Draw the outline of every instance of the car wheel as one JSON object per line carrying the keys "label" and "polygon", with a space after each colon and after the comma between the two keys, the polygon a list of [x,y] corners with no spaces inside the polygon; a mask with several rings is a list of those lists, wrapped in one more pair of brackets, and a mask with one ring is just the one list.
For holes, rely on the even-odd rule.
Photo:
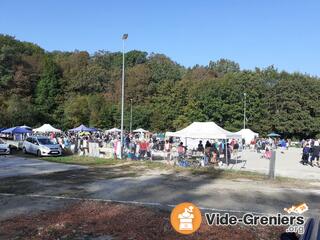
{"label": "car wheel", "polygon": [[23,147],[23,153],[26,154],[28,153],[25,147]]}
{"label": "car wheel", "polygon": [[41,151],[39,149],[37,152],[37,156],[39,157],[43,156],[41,154]]}

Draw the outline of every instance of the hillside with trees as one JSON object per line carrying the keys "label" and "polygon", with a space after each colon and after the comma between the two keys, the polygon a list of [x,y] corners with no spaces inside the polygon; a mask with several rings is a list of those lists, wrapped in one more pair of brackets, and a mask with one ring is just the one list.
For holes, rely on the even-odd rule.
{"label": "hillside with trees", "polygon": [[[247,126],[253,130],[262,134],[275,131],[292,138],[314,137],[320,133],[320,112],[319,103],[320,83],[319,78],[299,73],[280,72],[272,66],[264,69],[241,70],[239,64],[227,59],[222,59],[204,66],[197,65],[191,68],[183,67],[164,55],[134,50],[125,54],[126,67],[125,98],[125,128],[129,129],[130,99],[133,103],[133,128],[140,127],[156,131],[172,131],[182,128],[195,121],[213,121],[225,128],[232,131],[240,130],[243,125],[243,92],[247,93]],[[120,127],[120,93],[122,58],[122,53],[102,51],[91,54],[85,51],[64,52],[58,51],[48,52],[34,44],[17,40],[13,37],[0,34],[0,128],[26,124],[35,127],[47,122],[63,129],[72,128],[82,123],[91,126],[102,128]]]}

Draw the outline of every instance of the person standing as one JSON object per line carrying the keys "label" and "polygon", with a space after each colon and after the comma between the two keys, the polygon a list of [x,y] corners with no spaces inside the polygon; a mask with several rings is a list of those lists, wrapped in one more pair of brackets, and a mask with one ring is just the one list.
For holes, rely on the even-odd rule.
{"label": "person standing", "polygon": [[285,139],[283,139],[280,141],[281,147],[281,153],[284,153],[285,149],[287,149],[287,144]]}
{"label": "person standing", "polygon": [[308,163],[310,151],[310,148],[308,143],[307,142],[303,148],[302,159],[302,163],[303,165],[307,165]]}
{"label": "person standing", "polygon": [[210,142],[208,140],[205,145],[204,154],[204,159],[205,165],[208,163],[211,158],[211,146],[212,146]]}
{"label": "person standing", "polygon": [[317,165],[319,166],[319,158],[320,150],[319,141],[315,141],[314,144],[312,153],[310,165],[313,167],[314,165],[313,166],[313,162],[316,158],[317,161]]}
{"label": "person standing", "polygon": [[117,149],[119,149],[121,144],[120,143],[119,139],[117,138],[116,138],[113,143],[114,157],[115,161],[118,157],[118,154],[119,150]]}
{"label": "person standing", "polygon": [[245,138],[242,138],[242,147],[244,151],[246,148],[246,143]]}
{"label": "person standing", "polygon": [[147,143],[145,139],[141,140],[143,141],[140,141],[140,151],[139,151],[140,153],[139,158],[140,160],[144,160],[145,158],[145,157],[147,150]]}
{"label": "person standing", "polygon": [[164,149],[166,154],[167,163],[171,164],[170,163],[171,157],[171,152],[172,146],[170,142],[168,141],[170,140],[166,140],[165,143]]}
{"label": "person standing", "polygon": [[197,150],[198,151],[203,153],[204,151],[204,147],[201,140],[200,139]]}
{"label": "person standing", "polygon": [[151,159],[152,161],[152,153],[153,143],[152,139],[148,139],[150,140],[146,142],[147,148],[147,153],[146,151],[147,157],[150,161]]}
{"label": "person standing", "polygon": [[179,160],[180,160],[184,159],[185,153],[185,147],[183,146],[183,142],[180,142],[180,143],[177,149],[178,155]]}
{"label": "person standing", "polygon": [[205,145],[205,149],[208,148],[212,147],[211,146],[211,144],[208,140]]}

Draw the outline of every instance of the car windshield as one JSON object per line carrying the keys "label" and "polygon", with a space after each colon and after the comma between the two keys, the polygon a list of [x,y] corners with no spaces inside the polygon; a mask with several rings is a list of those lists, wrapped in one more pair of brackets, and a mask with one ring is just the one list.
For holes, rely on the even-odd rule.
{"label": "car windshield", "polygon": [[38,139],[38,142],[42,145],[50,145],[54,144],[50,139],[44,138],[40,138],[42,139]]}

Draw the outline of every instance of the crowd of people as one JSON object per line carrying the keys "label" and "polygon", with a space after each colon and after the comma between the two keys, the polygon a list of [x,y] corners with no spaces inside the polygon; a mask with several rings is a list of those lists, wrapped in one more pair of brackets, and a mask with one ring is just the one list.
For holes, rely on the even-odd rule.
{"label": "crowd of people", "polygon": [[[303,147],[302,153],[302,157],[301,162],[303,165],[309,165],[313,167],[316,166],[320,167],[319,157],[320,155],[320,147],[319,140],[316,140],[310,139],[308,140],[303,140],[301,143]],[[313,162],[316,160],[316,163]]]}
{"label": "crowd of people", "polygon": [[184,146],[183,142],[175,142],[170,139],[166,139],[164,148],[166,155],[166,159],[168,164],[180,164],[180,162],[184,162],[185,159],[194,157],[202,159],[203,163],[201,165],[216,164],[226,159],[226,155],[230,161],[232,154],[236,159],[240,145],[238,141],[234,139],[226,143],[225,140],[217,141],[211,141],[207,140],[205,145],[201,139],[196,148],[190,149],[186,146]]}
{"label": "crowd of people", "polygon": [[112,149],[114,159],[125,158],[132,160],[151,159],[151,150],[164,150],[164,141],[158,138],[156,134],[152,135],[139,133],[134,133],[136,134],[126,132],[124,135],[123,151],[121,156],[121,145],[120,141],[121,137],[119,132],[98,132],[88,133],[70,132],[71,131],[63,133],[48,133],[47,135],[54,143],[58,143],[66,152],[68,148],[74,153],[82,155],[87,155],[89,152],[89,143],[97,143],[100,148],[107,148]]}
{"label": "crowd of people", "polygon": [[[49,137],[53,142],[58,144],[64,149],[66,154],[69,151],[74,154],[87,155],[89,152],[89,142],[97,143],[99,147],[112,149],[112,154],[115,159],[124,158],[131,160],[139,160],[152,159],[153,152],[164,152],[164,157],[169,164],[179,164],[179,161],[196,156],[203,158],[204,165],[211,164],[215,164],[223,161],[238,158],[238,153],[244,149],[250,149],[261,154],[262,158],[270,159],[272,154],[272,149],[280,148],[282,154],[288,149],[291,144],[290,140],[271,138],[257,138],[253,139],[247,144],[244,139],[240,140],[235,139],[223,140],[199,141],[197,147],[190,149],[179,139],[171,138],[166,139],[157,137],[157,134],[133,133],[125,132],[123,147],[121,147],[120,138],[120,132],[76,132],[68,131],[68,132],[40,134]],[[302,148],[301,163],[304,165],[316,166],[320,167],[320,147],[319,140],[308,139],[300,142]]]}

